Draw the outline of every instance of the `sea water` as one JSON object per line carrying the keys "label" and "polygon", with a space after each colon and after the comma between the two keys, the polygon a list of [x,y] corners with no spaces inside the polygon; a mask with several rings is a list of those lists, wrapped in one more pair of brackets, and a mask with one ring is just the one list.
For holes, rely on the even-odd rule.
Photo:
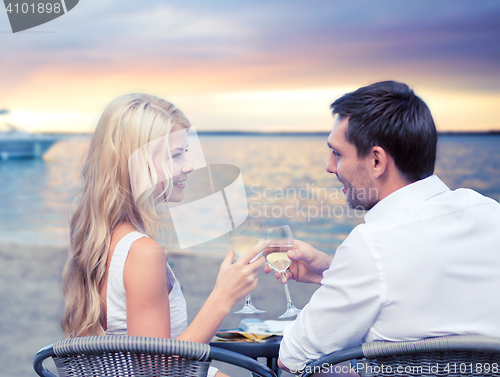
{"label": "sea water", "polygon": [[[290,225],[295,237],[310,243],[322,250],[333,253],[349,232],[358,224],[363,222],[363,213],[347,208],[341,190],[342,186],[333,174],[328,174],[325,169],[330,151],[327,146],[327,134],[310,136],[228,135],[199,135],[207,163],[227,163],[235,165],[241,169],[246,191],[250,216],[266,220],[268,226]],[[42,160],[0,161],[0,243],[13,243],[64,246],[69,244],[69,218],[75,207],[75,199],[81,187],[81,170],[90,141],[90,136],[65,136],[48,151]],[[496,200],[500,198],[500,135],[440,135],[435,173],[452,189],[463,187],[471,188]]]}

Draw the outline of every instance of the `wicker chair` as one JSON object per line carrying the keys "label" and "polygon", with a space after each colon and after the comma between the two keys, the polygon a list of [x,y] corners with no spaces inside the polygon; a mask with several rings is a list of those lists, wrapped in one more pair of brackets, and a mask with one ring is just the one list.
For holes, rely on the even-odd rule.
{"label": "wicker chair", "polygon": [[256,375],[264,377],[276,377],[275,373],[267,367],[248,357],[226,350],[220,349],[204,344],[167,339],[125,336],[94,336],[90,337],[73,338],[57,342],[44,348],[38,352],[34,359],[33,365],[37,375],[45,377],[56,377],[53,373],[46,369],[43,363],[45,359],[52,357],[57,368],[59,376],[83,377],[100,376],[112,377],[153,376],[157,377],[170,376],[206,376],[211,360],[221,361],[244,368]]}
{"label": "wicker chair", "polygon": [[[472,335],[457,335],[423,339],[415,341],[392,342],[376,341],[326,355],[308,364],[300,377],[305,377],[320,371],[342,371],[339,365],[336,370],[334,365],[345,361],[356,360],[350,364],[362,376],[379,377],[434,376],[454,376],[458,377],[471,376],[481,376],[496,377],[500,376],[500,338]],[[345,372],[349,367],[344,367]]]}

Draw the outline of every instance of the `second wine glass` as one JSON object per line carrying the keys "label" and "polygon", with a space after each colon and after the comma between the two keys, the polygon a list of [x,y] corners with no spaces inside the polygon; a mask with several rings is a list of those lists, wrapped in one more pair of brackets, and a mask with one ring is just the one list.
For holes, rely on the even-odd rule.
{"label": "second wine glass", "polygon": [[[264,221],[255,219],[247,219],[239,226],[230,232],[229,236],[232,249],[236,256],[239,257],[243,256],[248,250],[260,242],[265,240],[266,236],[266,225]],[[250,293],[246,298],[245,304],[243,308],[235,313],[240,314],[265,313],[266,311],[258,309],[253,305]]]}
{"label": "second wine glass", "polygon": [[[293,248],[294,244],[294,238],[290,227],[288,225],[267,229],[267,239],[270,243],[268,247],[268,253],[266,257],[267,262],[273,269],[279,273],[281,278],[288,268],[291,262],[287,255],[287,251]],[[301,310],[295,307],[292,302],[287,284],[285,282],[284,287],[287,300],[287,309],[285,313],[277,318],[286,318],[296,316]]]}

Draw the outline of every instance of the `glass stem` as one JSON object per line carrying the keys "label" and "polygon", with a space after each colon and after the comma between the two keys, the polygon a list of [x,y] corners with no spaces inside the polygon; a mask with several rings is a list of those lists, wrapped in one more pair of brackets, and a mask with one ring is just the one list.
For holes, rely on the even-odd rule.
{"label": "glass stem", "polygon": [[[284,285],[284,287],[287,300],[287,308],[289,308],[293,307],[293,306],[290,295],[289,290],[286,282]],[[283,276],[283,274],[280,275]]]}
{"label": "glass stem", "polygon": [[252,306],[251,295],[249,294],[246,298],[245,306]]}

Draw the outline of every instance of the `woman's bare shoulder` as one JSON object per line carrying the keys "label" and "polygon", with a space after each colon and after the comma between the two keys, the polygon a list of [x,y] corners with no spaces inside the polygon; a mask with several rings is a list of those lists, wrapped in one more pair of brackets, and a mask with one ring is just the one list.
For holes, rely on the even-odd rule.
{"label": "woman's bare shoulder", "polygon": [[166,265],[167,257],[164,248],[156,241],[150,238],[146,237],[142,237],[133,242],[129,251],[128,260],[134,261],[134,264],[149,265],[159,264],[163,266]]}
{"label": "woman's bare shoulder", "polygon": [[134,253],[143,253],[160,254],[166,256],[164,248],[156,241],[150,238],[145,236],[138,239],[131,244],[130,252]]}
{"label": "woman's bare shoulder", "polygon": [[[161,251],[163,254],[163,247],[156,241],[146,236],[145,236],[138,239],[132,243],[130,250],[131,253],[144,252],[156,252]],[[124,237],[129,234],[133,232],[141,232],[128,223],[122,223],[116,227],[112,234],[112,242],[117,243]]]}
{"label": "woman's bare shoulder", "polygon": [[[162,265],[166,263],[166,254],[164,248],[156,241],[146,236],[139,238],[131,244],[130,249],[128,253],[127,260],[125,265],[126,269],[135,268],[137,267],[158,264],[158,263]],[[113,250],[117,243],[128,234],[138,230],[128,223],[122,223],[116,227],[112,235],[111,246]]]}
{"label": "woman's bare shoulder", "polygon": [[125,264],[124,273],[124,278],[126,289],[131,284],[139,287],[143,285],[150,290],[152,286],[161,286],[166,285],[167,257],[162,246],[156,241],[146,237],[142,237],[134,242],[131,247]]}

